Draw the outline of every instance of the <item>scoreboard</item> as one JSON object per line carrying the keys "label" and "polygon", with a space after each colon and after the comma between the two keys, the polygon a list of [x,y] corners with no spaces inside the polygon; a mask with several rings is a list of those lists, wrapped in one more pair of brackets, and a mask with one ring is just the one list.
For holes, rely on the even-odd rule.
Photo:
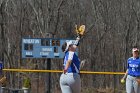
{"label": "scoreboard", "polygon": [[71,40],[72,42],[76,41],[72,39],[62,39],[46,38],[22,38],[22,58],[63,58],[64,56],[64,51],[63,53],[61,48],[64,42],[69,42]]}

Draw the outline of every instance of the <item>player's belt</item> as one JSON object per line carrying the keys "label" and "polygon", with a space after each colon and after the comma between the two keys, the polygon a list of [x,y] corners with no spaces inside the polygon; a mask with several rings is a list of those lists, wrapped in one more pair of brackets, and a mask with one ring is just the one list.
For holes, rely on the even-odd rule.
{"label": "player's belt", "polygon": [[136,77],[140,77],[140,75],[131,75],[129,76]]}

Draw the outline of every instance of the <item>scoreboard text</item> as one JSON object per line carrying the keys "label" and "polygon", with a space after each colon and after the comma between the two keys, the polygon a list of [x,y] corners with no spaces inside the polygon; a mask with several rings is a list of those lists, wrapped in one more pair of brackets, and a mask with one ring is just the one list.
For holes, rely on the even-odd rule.
{"label": "scoreboard text", "polygon": [[[61,49],[62,45],[64,42],[68,42],[70,40],[64,39],[60,39],[44,38],[23,38],[22,41],[22,58],[63,58],[64,56],[64,54]],[[76,40],[72,40],[73,42]]]}

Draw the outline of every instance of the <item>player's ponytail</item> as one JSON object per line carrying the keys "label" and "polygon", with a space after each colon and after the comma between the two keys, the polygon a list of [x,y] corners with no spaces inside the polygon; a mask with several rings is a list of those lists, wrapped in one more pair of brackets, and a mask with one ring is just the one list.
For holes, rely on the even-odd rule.
{"label": "player's ponytail", "polygon": [[67,45],[66,41],[62,46],[62,51],[65,52]]}

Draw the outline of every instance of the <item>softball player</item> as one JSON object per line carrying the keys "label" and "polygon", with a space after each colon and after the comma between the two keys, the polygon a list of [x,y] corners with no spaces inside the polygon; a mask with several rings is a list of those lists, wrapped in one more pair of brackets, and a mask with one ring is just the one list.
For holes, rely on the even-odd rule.
{"label": "softball player", "polygon": [[133,48],[132,51],[132,55],[134,55],[127,60],[128,67],[126,72],[123,78],[122,79],[123,81],[126,77],[126,92],[129,93],[133,93],[134,90],[134,93],[140,93],[140,86],[137,80],[140,79],[140,62],[139,53],[139,49],[137,48]]}
{"label": "softball player", "polygon": [[[62,93],[80,93],[81,87],[81,82],[79,73],[80,63],[79,59],[77,55],[75,53],[78,43],[76,44],[72,44],[71,41],[69,42],[67,42],[63,44],[62,49],[65,53],[64,62],[64,69],[62,74],[60,78],[60,88],[61,86]],[[78,41],[79,41],[78,37],[77,40]]]}
{"label": "softball player", "polygon": [[76,28],[76,32],[78,36],[76,39],[76,40],[73,44],[72,41],[66,42],[62,45],[62,51],[65,52],[64,60],[63,65],[64,65],[64,69],[62,74],[60,78],[60,85],[62,92],[63,93],[80,93],[81,89],[81,81],[79,73],[80,65],[80,61],[78,57],[75,53],[77,46],[79,45],[80,37],[83,36],[83,35],[85,31],[85,25],[82,25],[78,28],[80,29],[77,29],[77,25],[75,26]]}
{"label": "softball player", "polygon": [[2,78],[3,72],[2,74],[3,66],[2,61],[0,61],[0,93],[2,93],[2,85],[3,81]]}

